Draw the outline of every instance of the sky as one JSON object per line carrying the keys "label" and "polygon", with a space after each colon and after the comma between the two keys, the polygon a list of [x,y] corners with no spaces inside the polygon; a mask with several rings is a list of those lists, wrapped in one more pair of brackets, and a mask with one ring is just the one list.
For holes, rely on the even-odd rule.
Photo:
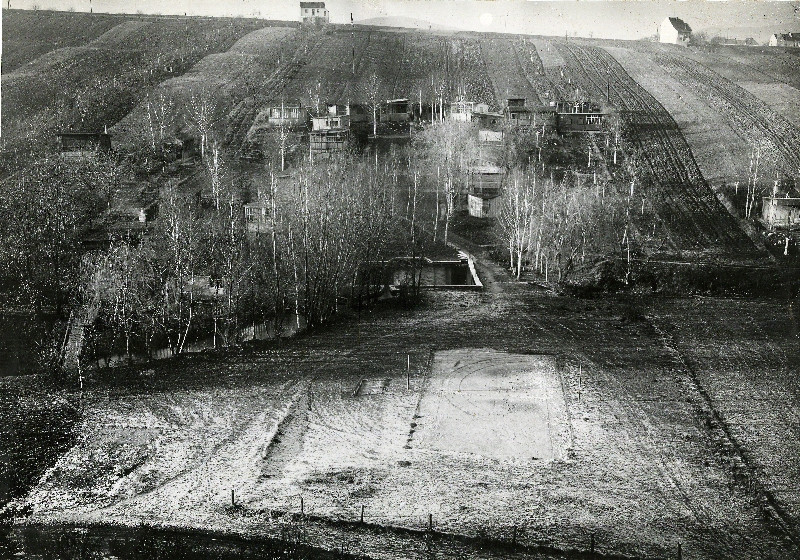
{"label": "sky", "polygon": [[[464,0],[325,0],[333,23],[349,23],[351,12],[356,21],[377,17],[392,17],[401,16],[425,20],[440,26],[469,30],[550,35],[627,39],[638,39],[655,34],[658,23],[668,16],[682,17],[696,32],[707,29],[728,31],[728,36],[744,38],[750,35],[763,42],[773,32],[800,31],[800,1],[728,0],[719,1],[705,0]],[[33,8],[84,11],[120,13],[148,13],[259,17],[269,19],[294,20],[299,18],[299,0],[133,0],[2,0],[4,8],[9,1],[12,8]]]}

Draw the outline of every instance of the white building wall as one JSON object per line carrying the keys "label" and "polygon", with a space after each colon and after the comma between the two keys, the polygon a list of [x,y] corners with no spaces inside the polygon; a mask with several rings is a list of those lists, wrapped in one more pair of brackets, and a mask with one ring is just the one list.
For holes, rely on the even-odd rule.
{"label": "white building wall", "polygon": [[679,44],[678,32],[673,26],[668,17],[661,24],[659,34],[659,41],[662,43]]}

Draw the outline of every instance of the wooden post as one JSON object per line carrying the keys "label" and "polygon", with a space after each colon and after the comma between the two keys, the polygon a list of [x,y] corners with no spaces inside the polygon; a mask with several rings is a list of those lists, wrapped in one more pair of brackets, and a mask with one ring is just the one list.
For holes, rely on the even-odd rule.
{"label": "wooden post", "polygon": [[408,355],[407,358],[407,390],[410,390],[410,355]]}
{"label": "wooden post", "polygon": [[363,503],[361,506],[360,522],[363,524],[364,522],[364,515],[365,507]]}
{"label": "wooden post", "polygon": [[513,528],[512,546],[516,546],[517,536],[517,528],[516,524]]}
{"label": "wooden post", "polygon": [[235,506],[235,491],[232,487],[231,492],[231,505],[234,506]]}
{"label": "wooden post", "polygon": [[428,528],[429,532],[432,532],[433,530],[432,514],[429,513],[429,519]]}
{"label": "wooden post", "polygon": [[682,560],[682,547],[681,543],[678,543],[677,554],[677,560]]}
{"label": "wooden post", "polygon": [[594,532],[591,534],[590,551],[593,555],[595,552],[595,534]]}
{"label": "wooden post", "polygon": [[300,496],[300,510],[301,516],[304,515],[304,501],[302,496]]}

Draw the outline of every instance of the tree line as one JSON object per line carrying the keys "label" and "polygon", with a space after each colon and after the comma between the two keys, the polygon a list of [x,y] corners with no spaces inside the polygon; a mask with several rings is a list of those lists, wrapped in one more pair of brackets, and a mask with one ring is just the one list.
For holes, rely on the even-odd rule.
{"label": "tree line", "polygon": [[191,193],[185,193],[174,187],[162,190],[159,214],[154,230],[138,244],[123,239],[85,260],[82,267],[82,302],[97,309],[101,323],[123,342],[128,353],[133,347],[150,352],[159,340],[177,354],[183,352],[194,334],[207,331],[212,324],[225,342],[235,344],[243,326],[275,320],[276,328],[288,316],[313,328],[328,322],[344,304],[360,305],[384,286],[386,262],[394,249],[407,243],[406,227],[396,197],[396,174],[377,168],[364,158],[345,156],[299,167],[288,181],[271,174],[268,183],[256,187],[258,232],[249,232],[243,209],[244,194],[236,183],[223,174],[209,207]]}

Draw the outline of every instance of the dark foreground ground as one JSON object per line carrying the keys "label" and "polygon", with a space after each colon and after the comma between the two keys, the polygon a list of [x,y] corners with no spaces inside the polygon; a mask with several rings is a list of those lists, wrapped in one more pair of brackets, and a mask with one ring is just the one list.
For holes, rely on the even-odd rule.
{"label": "dark foreground ground", "polygon": [[[384,308],[324,331],[245,352],[164,362],[142,371],[120,371],[116,381],[96,381],[82,396],[4,380],[3,418],[35,409],[46,421],[40,425],[22,423],[16,439],[37,444],[33,447],[3,443],[6,463],[28,457],[27,477],[13,489],[14,507],[31,523],[119,524],[136,528],[142,523],[236,533],[255,538],[281,538],[301,524],[303,546],[313,547],[378,558],[456,557],[481,558],[507,557],[516,532],[517,554],[580,558],[594,536],[598,553],[631,557],[675,557],[679,542],[685,558],[785,558],[797,556],[800,539],[800,432],[797,328],[790,304],[781,299],[667,298],[616,295],[584,299],[557,296],[528,285],[506,282],[496,268],[482,270],[488,288],[483,293],[431,293],[419,309]],[[491,401],[458,401],[439,384],[443,369],[478,364],[486,354],[516,360],[533,355],[552,365],[548,378],[561,385],[558,398],[547,400],[545,417],[534,402],[516,403],[514,390]],[[490,419],[511,402],[544,426],[528,433],[508,425],[500,435]],[[548,457],[514,454],[515,446],[497,447],[520,435],[550,438]],[[462,434],[434,412],[440,402],[452,408],[466,402]],[[236,489],[236,505],[231,507],[230,489]],[[519,441],[518,449],[530,449],[530,441]],[[431,519],[435,535],[425,536]]]}

